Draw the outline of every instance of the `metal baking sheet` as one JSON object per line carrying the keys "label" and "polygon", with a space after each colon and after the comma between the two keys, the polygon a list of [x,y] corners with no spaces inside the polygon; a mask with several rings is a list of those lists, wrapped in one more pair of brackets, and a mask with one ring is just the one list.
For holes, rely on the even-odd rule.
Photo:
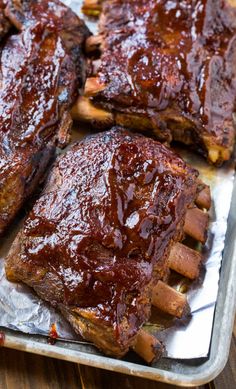
{"label": "metal baking sheet", "polygon": [[[211,223],[209,227],[207,243],[204,247],[204,259],[205,265],[202,269],[199,279],[192,282],[176,274],[172,274],[171,285],[180,290],[186,292],[191,311],[191,316],[185,317],[183,320],[167,317],[153,309],[149,322],[145,324],[145,329],[151,332],[165,344],[167,357],[175,359],[189,359],[207,357],[211,338],[212,325],[218,290],[219,271],[221,263],[227,225],[227,221],[232,193],[234,172],[234,164],[232,160],[219,169],[209,165],[200,157],[182,148],[178,150],[186,160],[200,171],[202,179],[211,186],[213,202],[210,214]],[[8,252],[20,224],[20,220],[15,220],[15,228],[11,228],[8,234],[0,238],[0,326],[33,335],[34,334],[48,336],[55,328],[59,339],[80,341],[67,321],[57,312],[33,293],[32,289],[21,283],[11,283],[6,278],[4,268],[4,259]],[[73,140],[78,140],[88,133],[88,128],[82,132],[81,125],[73,131]]]}
{"label": "metal baking sheet", "polygon": [[[172,279],[172,284],[177,290],[186,291],[192,315],[181,320],[167,318],[160,315],[153,309],[151,318],[145,327],[162,341],[165,345],[168,358],[188,359],[206,357],[208,353],[211,336],[213,318],[218,289],[219,271],[221,264],[222,252],[224,245],[227,222],[233,185],[234,169],[233,162],[228,163],[219,169],[209,165],[199,156],[181,149],[184,158],[200,171],[202,179],[211,186],[214,205],[211,210],[211,220],[207,243],[204,248],[204,259],[207,260],[199,279],[191,283],[182,277],[178,279],[174,275],[174,285]],[[0,326],[33,335],[34,334],[48,336],[55,328],[59,339],[74,340],[79,340],[72,329],[63,317],[32,293],[31,289],[20,283],[14,284],[6,280],[4,268],[4,258],[11,245],[15,231],[10,231],[11,233],[0,239]],[[74,140],[78,140],[84,135],[88,134],[88,128],[83,132],[80,125],[73,134]],[[70,0],[66,0],[67,4],[72,6],[75,11],[79,12],[81,1],[74,2]],[[20,227],[16,222],[16,230]],[[89,24],[97,25],[93,22]],[[201,334],[200,339],[197,334]]]}
{"label": "metal baking sheet", "polygon": [[[5,295],[9,300],[0,297],[0,312],[3,305],[6,313],[6,301],[8,301],[8,316],[16,326],[9,327],[31,333],[27,334],[12,332],[4,326],[1,331],[5,334],[4,346],[9,347],[98,367],[106,369],[148,378],[155,380],[182,385],[198,385],[214,378],[224,366],[227,360],[234,316],[234,307],[235,289],[234,282],[236,270],[236,260],[234,252],[234,239],[236,235],[234,219],[236,204],[234,200],[231,205],[230,214],[228,222],[228,230],[225,243],[225,250],[223,263],[221,271],[216,310],[211,341],[211,348],[207,358],[203,358],[183,360],[164,358],[152,367],[146,366],[132,351],[121,361],[105,357],[90,344],[83,342],[79,343],[68,341],[68,332],[70,328],[66,321],[60,315],[55,312],[53,317],[62,338],[64,333],[67,341],[59,341],[54,345],[48,344],[46,336],[32,335],[34,333],[47,335],[50,327],[50,308],[31,293],[30,289],[20,284],[15,288],[14,284],[6,283],[7,291]],[[236,193],[236,183],[232,182],[234,162],[228,164],[219,170],[209,166],[202,158],[187,151],[177,150],[200,169],[203,179],[210,183],[218,181],[218,185],[213,185],[213,191],[224,189],[219,198],[214,194],[216,202],[212,208],[212,218],[217,219],[216,215],[222,210],[221,228],[226,229],[225,212],[230,208],[231,186],[235,186]],[[192,343],[188,340],[190,356],[196,345],[203,342],[204,325],[206,321],[204,316],[204,321],[199,326],[199,332],[195,330],[194,338],[197,342]],[[3,250],[7,237],[9,246],[19,227],[16,223],[10,234],[2,238],[0,256],[4,256]],[[89,133],[80,127],[79,134],[76,130],[73,134],[73,141]],[[179,350],[180,359],[182,355],[181,345],[175,344],[175,349]],[[211,324],[212,316],[207,324],[207,332],[211,331]],[[228,204],[218,204],[228,198]],[[21,317],[14,315],[21,310]],[[204,348],[208,351],[208,340]],[[218,209],[214,217],[214,207]],[[2,314],[0,322],[4,322]],[[33,311],[32,308],[32,296],[33,298]],[[15,308],[11,304],[15,302]],[[20,295],[20,307],[19,304],[19,293]],[[224,241],[220,240],[223,246]],[[203,309],[203,314],[207,311]],[[39,331],[39,321],[41,330]],[[236,198],[234,194],[232,199]]]}
{"label": "metal baking sheet", "polygon": [[106,357],[97,351],[94,347],[87,344],[79,344],[71,342],[58,342],[54,345],[48,344],[47,339],[41,336],[31,336],[4,329],[5,338],[3,346],[7,347],[78,363],[145,378],[177,385],[192,386],[201,385],[214,379],[222,370],[227,362],[235,313],[236,291],[236,221],[236,180],[235,180],[232,200],[231,204],[222,265],[221,270],[218,294],[216,307],[213,324],[210,350],[207,358],[203,358],[188,360],[176,360],[163,358],[152,367],[143,365],[134,354],[130,354],[126,360],[118,360]]}
{"label": "metal baking sheet", "polygon": [[[27,335],[3,329],[5,336],[4,345],[8,347],[62,359],[115,371],[179,385],[192,386],[199,385],[209,381],[219,374],[227,361],[234,317],[235,311],[235,290],[234,281],[236,274],[236,250],[234,242],[236,234],[235,220],[236,206],[233,200],[231,207],[228,223],[228,227],[225,245],[224,259],[222,264],[218,294],[212,333],[210,351],[208,357],[188,360],[163,359],[151,367],[144,365],[134,354],[130,353],[125,360],[117,360],[103,356],[93,346],[86,343],[77,343],[65,341],[61,341],[53,345],[47,343],[47,338],[37,335]],[[80,7],[81,1],[65,0],[64,2],[72,6],[73,9],[78,12]],[[88,26],[94,30],[94,24],[93,23]],[[234,184],[234,191],[236,196],[236,184]]]}

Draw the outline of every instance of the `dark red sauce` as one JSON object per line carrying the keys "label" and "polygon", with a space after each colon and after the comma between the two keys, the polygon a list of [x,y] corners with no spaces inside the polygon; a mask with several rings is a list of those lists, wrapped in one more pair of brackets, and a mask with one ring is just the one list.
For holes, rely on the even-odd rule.
{"label": "dark red sauce", "polygon": [[67,154],[60,158],[45,192],[35,205],[24,227],[25,238],[22,243],[22,260],[27,262],[29,269],[51,273],[55,292],[50,302],[55,305],[62,303],[70,306],[92,309],[101,320],[119,322],[123,317],[125,311],[132,321],[142,320],[146,314],[143,308],[139,310],[139,300],[140,292],[150,281],[153,275],[153,268],[158,262],[161,268],[163,255],[169,243],[177,234],[176,228],[181,221],[187,205],[191,202],[195,194],[197,173],[168,149],[153,140],[115,129],[112,131],[97,135],[73,146]]}
{"label": "dark red sauce", "polygon": [[[21,34],[14,35],[9,38],[2,51],[1,56],[1,67],[2,86],[0,92],[1,107],[0,116],[1,125],[0,136],[0,141],[1,145],[0,152],[1,163],[0,170],[0,179],[8,178],[19,170],[19,165],[27,166],[33,155],[57,133],[58,129],[55,125],[59,126],[61,118],[60,109],[61,100],[60,102],[57,95],[59,89],[58,80],[66,55],[60,38],[55,34],[44,29],[39,25],[29,28]],[[63,86],[60,86],[60,91],[68,96],[66,81]]]}
{"label": "dark red sauce", "polygon": [[[228,57],[236,52],[234,37],[236,33],[236,9],[231,7],[226,1],[220,0],[152,0],[148,1],[144,0],[132,1],[115,0],[105,2],[101,30],[104,34],[105,40],[101,66],[98,71],[99,77],[107,86],[103,92],[99,93],[99,98],[115,105],[118,110],[126,109],[132,107],[162,111],[168,108],[173,108],[175,112],[199,123],[209,133],[219,134],[225,125],[224,120],[232,120],[233,105],[236,94],[234,62]],[[221,96],[217,96],[217,83],[223,83]],[[214,88],[210,85],[214,79]],[[219,125],[219,116],[222,121]]]}

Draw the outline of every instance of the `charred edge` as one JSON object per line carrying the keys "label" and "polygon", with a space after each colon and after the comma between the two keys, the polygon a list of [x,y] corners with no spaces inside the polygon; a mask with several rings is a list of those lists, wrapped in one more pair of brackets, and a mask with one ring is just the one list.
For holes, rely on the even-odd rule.
{"label": "charred edge", "polygon": [[165,348],[161,342],[155,337],[151,334],[142,329],[137,334],[134,346],[132,346],[132,349],[143,359],[149,364],[151,364],[159,359],[163,356],[165,352]]}

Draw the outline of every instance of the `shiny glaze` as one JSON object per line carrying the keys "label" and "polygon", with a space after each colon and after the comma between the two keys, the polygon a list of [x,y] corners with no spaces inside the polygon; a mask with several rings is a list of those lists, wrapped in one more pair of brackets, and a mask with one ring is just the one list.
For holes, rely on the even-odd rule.
{"label": "shiny glaze", "polygon": [[1,146],[0,151],[0,177],[16,172],[13,165],[18,166],[31,155],[38,150],[57,133],[63,111],[69,104],[73,96],[75,84],[75,68],[73,73],[66,77],[62,76],[63,68],[67,67],[73,69],[73,63],[68,57],[59,36],[44,29],[39,24],[25,30],[21,34],[10,36],[2,51],[0,66],[1,72],[1,80],[0,99],[1,103],[0,114],[0,142]]}
{"label": "shiny glaze", "polygon": [[[46,26],[47,28],[57,32],[60,36],[67,50],[77,63],[78,68],[82,71],[83,64],[82,51],[82,46],[86,36],[90,35],[89,31],[82,20],[68,7],[60,1],[56,0],[46,1],[48,0],[21,0],[20,2],[17,0],[7,0],[6,15],[17,28],[21,30],[35,24],[40,22],[40,24]],[[78,75],[81,84],[82,75]]]}
{"label": "shiny glaze", "polygon": [[235,69],[236,47],[236,8],[230,7],[226,0],[185,0],[181,1],[173,0],[140,0],[136,1],[128,0],[109,0],[104,2],[103,15],[101,23],[101,30],[105,37],[104,51],[102,55],[102,63],[98,73],[100,80],[108,86],[99,94],[98,101],[100,97],[113,104],[117,109],[133,106],[150,110],[164,111],[169,108],[174,109],[172,116],[181,115],[190,119],[205,133],[220,137],[220,144],[224,143],[227,136],[227,125],[232,125],[232,114],[236,93],[236,73]]}
{"label": "shiny glaze", "polygon": [[[58,144],[65,146],[68,141],[68,136],[72,122],[69,111],[70,107],[79,93],[79,88],[83,84],[84,76],[82,46],[88,31],[83,22],[67,7],[56,1],[50,3],[45,0],[33,1],[9,1],[4,12],[12,24],[11,34],[4,41],[1,49],[0,64],[0,169],[0,234],[12,219],[21,206],[26,197],[31,194],[41,177]],[[17,34],[16,29],[21,30]]]}
{"label": "shiny glaze", "polygon": [[[89,32],[83,22],[66,6],[57,0],[49,2],[45,0],[33,1],[23,1],[8,0],[5,13],[15,27],[23,31],[9,37],[3,47],[0,61],[0,76],[1,80],[0,99],[1,103],[0,114],[0,158],[0,175],[10,174],[10,171],[14,172],[14,165],[19,166],[20,161],[26,160],[51,140],[55,145],[62,120],[63,113],[68,110],[78,94],[78,88],[83,82],[83,66],[84,58],[82,54],[82,45]],[[62,123],[66,131],[67,123]],[[67,121],[69,127],[71,122]]]}
{"label": "shiny glaze", "polygon": [[84,60],[82,53],[82,45],[89,32],[83,22],[66,6],[59,1],[34,0],[29,1],[7,0],[5,13],[15,27],[23,32],[10,36],[5,43],[1,53],[0,72],[1,83],[0,96],[1,105],[0,112],[0,142],[3,146],[0,151],[5,155],[9,155],[11,150],[40,144],[42,140],[47,141],[57,134],[64,111],[68,109],[78,94],[78,80],[81,85],[83,77],[82,64]]}
{"label": "shiny glaze", "polygon": [[[40,23],[45,24],[49,27],[50,26],[54,29],[60,30],[65,29],[65,23],[68,23],[67,17],[71,18],[70,19],[70,27],[74,28],[76,24],[77,26],[82,25],[83,27],[83,22],[79,19],[73,11],[60,1],[56,0],[46,1],[48,0],[21,0],[19,3],[19,0],[6,0],[7,8],[6,14],[15,20],[15,25],[17,22],[20,29],[23,25],[30,24],[34,24],[36,20],[36,22],[40,21]],[[69,30],[69,23],[67,26]]]}
{"label": "shiny glaze", "polygon": [[[96,317],[117,327],[126,315],[131,328],[136,332],[139,325],[146,319],[145,305],[151,302],[145,294],[144,290],[153,277],[153,268],[157,263],[163,268],[164,264],[163,257],[172,239],[176,239],[177,228],[183,218],[188,204],[192,202],[196,192],[196,184],[197,172],[185,164],[179,157],[159,143],[147,138],[115,128],[108,132],[95,135],[75,145],[63,156],[58,159],[43,194],[36,203],[25,224],[23,231],[20,256],[30,273],[40,269],[49,274],[53,281],[52,288],[62,288],[59,299],[57,292],[50,302],[56,306],[61,304],[72,307],[87,308],[95,313]],[[140,295],[147,299],[140,304]],[[121,335],[117,329],[117,337]],[[156,280],[161,275],[157,273]]]}

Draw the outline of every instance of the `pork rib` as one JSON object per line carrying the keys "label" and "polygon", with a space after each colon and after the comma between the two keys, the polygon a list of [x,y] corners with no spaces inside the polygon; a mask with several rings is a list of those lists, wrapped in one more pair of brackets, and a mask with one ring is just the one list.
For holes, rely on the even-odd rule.
{"label": "pork rib", "polygon": [[40,23],[52,31],[56,31],[62,40],[64,46],[76,65],[77,79],[79,88],[82,88],[85,78],[84,56],[83,49],[85,38],[91,34],[82,20],[68,7],[58,0],[49,1],[45,0],[7,0],[7,6],[5,10],[5,14],[14,26],[21,31],[25,28],[36,23]]}
{"label": "pork rib", "polygon": [[[34,288],[40,297],[48,301],[62,312],[78,333],[101,349],[107,354],[120,357],[126,353],[131,346],[138,350],[136,337],[141,327],[149,318],[152,298],[159,304],[159,294],[168,289],[168,296],[178,296],[179,302],[168,306],[169,313],[181,316],[186,306],[186,300],[178,293],[160,283],[157,288],[158,282],[164,278],[169,265],[168,258],[172,247],[184,237],[184,221],[188,208],[191,207],[198,195],[198,172],[184,163],[182,159],[160,143],[142,136],[133,134],[121,128],[115,128],[110,131],[94,135],[76,144],[57,160],[43,192],[18,235],[6,260],[6,273],[9,280],[22,281]],[[193,255],[188,251],[189,258],[193,259]],[[181,313],[176,304],[181,304]],[[151,293],[155,285],[155,296]]]}
{"label": "pork rib", "polygon": [[[40,22],[40,8],[38,14],[38,21],[26,24],[20,33],[8,37],[2,49],[0,63],[0,77],[1,81],[0,98],[1,109],[0,114],[0,157],[1,161],[0,168],[0,233],[4,230],[20,208],[24,200],[33,190],[38,183],[50,159],[53,155],[57,144],[64,146],[68,141],[68,135],[72,122],[69,112],[70,107],[77,96],[79,87],[82,82],[84,72],[80,69],[83,62],[82,47],[83,41],[88,34],[87,27],[82,31],[81,22],[75,15],[72,21],[80,30],[80,34],[74,37],[72,52],[67,47],[71,45],[71,41],[68,37],[68,46],[66,36],[61,37],[51,19],[49,24]],[[55,14],[55,24],[59,23],[60,15]],[[48,3],[44,1],[38,1],[37,5]],[[56,11],[57,3],[49,2],[54,5]],[[77,58],[82,64],[78,67]],[[62,29],[64,35],[67,33],[66,29]]]}
{"label": "pork rib", "polygon": [[[113,123],[144,131],[151,130],[159,139],[166,141],[177,140],[189,145],[206,156],[209,161],[218,164],[229,159],[233,148],[235,135],[233,117],[235,109],[236,87],[236,9],[235,2],[228,0],[186,0],[182,1],[148,0],[107,0],[97,2],[98,9],[102,6],[99,36],[89,38],[87,45],[88,51],[97,50],[100,46],[101,54],[100,61],[94,61],[91,76],[87,81],[85,88],[86,97],[95,107],[111,114]],[[107,125],[106,121],[95,117],[96,111],[88,115],[88,102],[80,100],[74,110],[75,117],[85,118],[100,126]],[[90,1],[85,1],[84,11],[89,9]],[[82,106],[86,104],[86,111]]]}

